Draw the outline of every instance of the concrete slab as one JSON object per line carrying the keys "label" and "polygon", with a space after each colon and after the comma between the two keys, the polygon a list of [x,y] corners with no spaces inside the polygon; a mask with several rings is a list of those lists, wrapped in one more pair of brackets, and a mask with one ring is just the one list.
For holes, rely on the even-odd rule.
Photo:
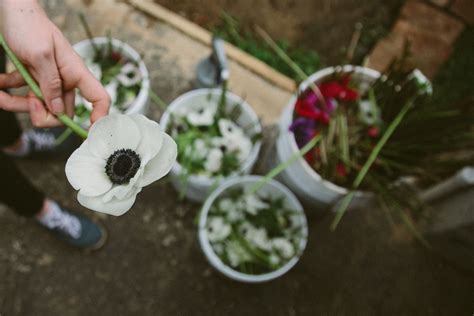
{"label": "concrete slab", "polygon": [[[122,2],[112,0],[98,1],[91,1],[87,7],[82,2],[73,0],[63,1],[44,1],[53,20],[65,34],[68,39],[73,43],[86,38],[85,34],[79,23],[77,12],[82,11],[86,16],[96,36],[105,36],[109,30],[113,37],[124,40],[141,53],[150,72],[153,90],[159,95],[166,95],[165,99],[168,103],[185,91],[193,88],[195,77],[195,67],[200,60],[210,54],[210,48],[170,26],[151,18]],[[281,111],[291,97],[291,93],[267,81],[234,61],[230,61],[231,72],[230,89],[247,100],[266,124],[272,124],[277,122]]]}

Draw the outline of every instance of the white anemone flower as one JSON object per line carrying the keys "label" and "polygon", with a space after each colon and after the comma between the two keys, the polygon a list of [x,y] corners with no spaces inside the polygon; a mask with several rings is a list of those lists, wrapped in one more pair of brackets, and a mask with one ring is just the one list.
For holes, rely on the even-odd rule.
{"label": "white anemone flower", "polygon": [[243,198],[244,199],[245,207],[245,211],[252,215],[256,215],[259,211],[268,207],[269,207],[269,205],[260,199],[260,197],[255,194],[245,194]]}
{"label": "white anemone flower", "polygon": [[219,203],[219,207],[222,212],[226,214],[226,218],[229,222],[234,223],[242,219],[243,219],[243,214],[236,203],[230,199],[228,198],[223,198]]}
{"label": "white anemone flower", "polygon": [[87,100],[84,98],[79,94],[77,94],[75,100],[75,106],[81,105],[85,105],[84,106],[87,110],[92,111],[93,109],[92,103]]}
{"label": "white anemone flower", "polygon": [[142,79],[142,77],[138,67],[134,64],[129,62],[122,66],[120,73],[116,76],[116,78],[123,86],[127,87],[131,87],[136,85],[140,83]]}
{"label": "white anemone flower", "polygon": [[281,261],[279,257],[275,254],[271,254],[269,257],[269,261],[272,265],[276,266],[280,264]]}
{"label": "white anemone flower", "polygon": [[79,148],[74,151],[67,161],[65,171],[69,182],[78,192],[77,198],[80,204],[92,210],[117,216],[124,214],[133,206],[137,195],[142,188],[163,177],[169,172],[177,157],[177,146],[175,142],[170,136],[163,132],[159,124],[141,115],[111,114],[100,119],[91,127],[88,137]]}
{"label": "white anemone flower", "polygon": [[267,231],[263,228],[257,228],[251,224],[246,222],[239,227],[239,231],[247,241],[248,241],[253,245],[263,250],[268,251],[272,250],[272,243],[268,236]]}
{"label": "white anemone flower", "polygon": [[226,119],[219,119],[218,124],[219,130],[222,136],[226,139],[239,138],[244,134],[242,128],[230,120]]}
{"label": "white anemone flower", "polygon": [[118,88],[119,84],[118,81],[114,80],[113,80],[105,86],[105,89],[108,94],[110,98],[111,106],[112,109],[116,103],[118,95]]}
{"label": "white anemone flower", "polygon": [[193,145],[194,150],[193,151],[193,155],[197,158],[201,159],[206,157],[207,155],[208,157],[209,151],[208,146],[207,146],[205,141],[201,139],[196,139]]}
{"label": "white anemone flower", "polygon": [[223,218],[221,217],[213,217],[211,218],[210,218],[207,224],[206,231],[208,239],[211,242],[216,242],[221,241],[228,237],[230,235],[231,231],[231,226],[225,222]]}
{"label": "white anemone flower", "polygon": [[245,262],[251,260],[252,258],[250,254],[247,251],[238,241],[233,240],[227,242],[225,247],[227,256],[229,260],[230,265],[235,268],[236,267],[243,262]]}
{"label": "white anemone flower", "polygon": [[295,250],[293,244],[286,239],[284,238],[274,238],[272,241],[272,245],[275,250],[284,258],[288,259],[292,258],[295,254]]}
{"label": "white anemone flower", "polygon": [[233,122],[227,119],[220,119],[218,122],[219,130],[222,136],[222,144],[231,152],[235,152],[240,162],[242,162],[246,160],[250,153],[252,148],[252,143],[243,131],[243,129]]}
{"label": "white anemone flower", "polygon": [[218,172],[221,168],[222,164],[223,152],[219,149],[214,148],[210,150],[204,166],[206,170],[212,173]]}
{"label": "white anemone flower", "polygon": [[93,62],[93,60],[91,59],[87,59],[85,62],[86,65],[88,69],[97,80],[100,81],[102,78],[102,70],[100,64]]}
{"label": "white anemone flower", "polygon": [[183,107],[177,110],[176,114],[181,117],[186,118],[188,122],[194,126],[209,126],[213,124],[215,116],[217,109],[217,103],[196,103],[189,106]]}

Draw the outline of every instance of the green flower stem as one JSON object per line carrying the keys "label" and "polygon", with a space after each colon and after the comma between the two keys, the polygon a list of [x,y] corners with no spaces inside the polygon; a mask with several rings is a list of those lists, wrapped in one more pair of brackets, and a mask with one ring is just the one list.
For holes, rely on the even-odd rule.
{"label": "green flower stem", "polygon": [[94,37],[91,31],[84,14],[81,11],[79,14],[79,18],[84,29],[94,51],[95,55],[101,58],[102,58],[100,49],[97,46],[93,40]]}
{"label": "green flower stem", "polygon": [[[11,50],[8,46],[2,34],[0,34],[0,44],[4,49],[6,54],[11,61],[22,76],[35,95],[40,99],[44,101],[44,98],[40,88],[36,82],[30,74],[26,68]],[[73,131],[83,138],[87,138],[87,131],[84,129],[65,114],[60,114],[56,116],[62,123],[68,127]]]}
{"label": "green flower stem", "polygon": [[[255,30],[264,40],[275,52],[297,75],[301,81],[308,80],[308,75],[284,52],[270,36],[269,34],[260,27],[256,26]],[[320,90],[314,82],[310,81],[308,83],[310,87],[317,96],[320,101],[321,99],[322,106],[325,110],[327,108],[327,104],[325,99]]]}
{"label": "green flower stem", "polygon": [[281,163],[270,171],[270,172],[258,181],[254,183],[247,193],[248,195],[253,194],[256,192],[267,183],[294,162],[299,158],[303,156],[313,148],[322,138],[321,134],[317,135],[307,144],[299,151],[295,153],[287,160]]}
{"label": "green flower stem", "polygon": [[163,112],[167,109],[168,105],[168,104],[161,99],[151,88],[149,91],[150,98]]}
{"label": "green flower stem", "polygon": [[355,193],[354,191],[358,188],[364,179],[373,163],[374,163],[383,147],[401,122],[408,111],[412,106],[414,102],[414,99],[410,99],[404,106],[388,127],[384,134],[374,148],[365,164],[362,167],[353,183],[351,192],[344,197],[337,211],[336,210],[336,215],[331,225],[331,230],[335,230],[340,221],[347,210],[349,205],[353,198]]}

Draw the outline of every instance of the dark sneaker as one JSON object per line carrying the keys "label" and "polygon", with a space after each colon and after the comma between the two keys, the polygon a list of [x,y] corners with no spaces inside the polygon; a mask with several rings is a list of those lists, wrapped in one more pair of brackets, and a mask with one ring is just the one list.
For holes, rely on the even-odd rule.
{"label": "dark sneaker", "polygon": [[23,132],[22,136],[23,148],[14,153],[7,150],[4,151],[7,155],[18,158],[37,158],[46,157],[51,158],[71,154],[80,144],[80,139],[74,134],[63,127],[54,127],[56,128],[42,129],[29,129]]}
{"label": "dark sneaker", "polygon": [[61,208],[62,213],[61,216],[57,216],[47,224],[48,227],[44,226],[56,235],[60,239],[75,247],[87,250],[96,250],[100,248],[105,244],[107,237],[107,233],[104,227],[96,223],[84,216],[72,213],[68,210]]}
{"label": "dark sneaker", "polygon": [[71,153],[79,145],[79,141],[75,134],[69,132],[63,127],[53,127],[55,128],[43,129],[30,129],[25,131],[23,135],[26,139],[26,141],[29,145],[29,149],[27,157],[55,156],[62,154],[66,155]]}

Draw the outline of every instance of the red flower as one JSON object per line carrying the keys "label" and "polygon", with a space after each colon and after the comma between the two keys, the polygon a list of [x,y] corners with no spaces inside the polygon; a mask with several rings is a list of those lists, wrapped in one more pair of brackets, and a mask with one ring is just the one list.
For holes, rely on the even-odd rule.
{"label": "red flower", "polygon": [[299,98],[301,99],[298,99],[296,104],[295,107],[296,113],[300,116],[310,118],[317,120],[319,119],[321,115],[321,111],[313,104],[310,103],[308,99],[304,98]]}
{"label": "red flower", "polygon": [[350,88],[349,87],[350,80],[350,76],[346,76],[339,81],[333,81],[322,83],[319,87],[323,96],[326,98],[335,98],[342,101],[355,101],[358,97],[358,92]]}
{"label": "red flower", "polygon": [[372,138],[376,138],[378,137],[380,132],[379,128],[375,127],[370,127],[367,132],[368,136]]}
{"label": "red flower", "polygon": [[343,177],[343,178],[347,176],[347,171],[345,165],[342,163],[338,163],[336,167],[336,172],[337,176],[342,177]]}
{"label": "red flower", "polygon": [[110,56],[112,60],[118,63],[119,62],[122,60],[122,55],[120,53],[116,52],[112,52]]}

